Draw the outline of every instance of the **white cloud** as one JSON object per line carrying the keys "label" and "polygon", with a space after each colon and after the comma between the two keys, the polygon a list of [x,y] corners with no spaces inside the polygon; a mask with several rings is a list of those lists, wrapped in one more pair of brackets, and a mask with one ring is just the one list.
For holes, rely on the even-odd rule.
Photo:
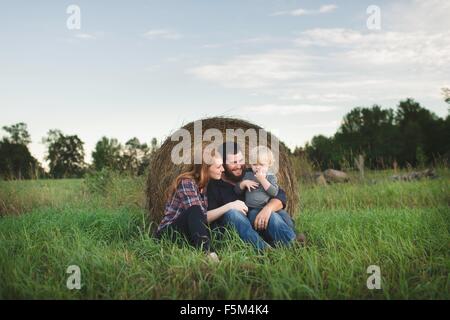
{"label": "white cloud", "polygon": [[175,40],[179,39],[183,36],[182,35],[176,32],[170,30],[164,29],[154,29],[147,31],[144,35],[145,38],[150,39],[160,39]]}
{"label": "white cloud", "polygon": [[202,45],[202,48],[209,49],[213,49],[223,47],[223,44],[216,43],[212,43],[210,44],[206,44]]}
{"label": "white cloud", "polygon": [[341,125],[341,121],[335,120],[333,121],[332,121],[324,123],[317,123],[311,124],[301,125],[298,127],[305,128],[337,128]]}
{"label": "white cloud", "polygon": [[84,40],[94,40],[98,38],[94,35],[86,33],[79,33],[75,35],[76,38]]}
{"label": "white cloud", "polygon": [[278,37],[267,35],[262,35],[254,37],[245,38],[228,42],[218,43],[208,43],[201,46],[202,48],[209,49],[213,49],[225,47],[235,47],[241,49],[243,48],[243,45],[249,46],[256,45],[274,45],[278,46],[283,43],[291,44],[292,39],[288,37]]}
{"label": "white cloud", "polygon": [[329,5],[322,5],[319,9],[313,10],[309,10],[301,8],[289,11],[281,11],[270,14],[273,16],[285,16],[283,15],[296,16],[315,15],[320,14],[329,13],[337,9],[337,5],[331,4],[327,4]]}
{"label": "white cloud", "polygon": [[299,89],[295,89],[285,92],[287,93],[279,95],[279,99],[284,100],[297,100],[305,102],[325,103],[348,102],[355,101],[358,97],[354,95],[350,94],[334,92],[334,93],[327,92],[321,93],[298,93]]}
{"label": "white cloud", "polygon": [[277,37],[267,35],[263,35],[261,36],[253,37],[245,39],[235,41],[234,43],[238,45],[243,44],[261,44],[276,43],[283,42],[291,40],[287,38]]}
{"label": "white cloud", "polygon": [[[400,7],[396,5],[395,10],[387,6],[382,8],[382,18],[385,24],[381,31],[358,30],[342,28],[319,28],[302,31],[290,40],[290,45],[278,45],[279,50],[268,50],[262,53],[237,55],[224,61],[196,67],[187,71],[199,78],[228,88],[251,89],[248,96],[258,100],[265,99],[265,104],[259,110],[264,113],[289,115],[312,110],[289,105],[289,101],[298,106],[325,105],[329,104],[351,106],[384,103],[391,107],[401,99],[412,97],[419,100],[434,101],[438,108],[447,110],[440,94],[441,88],[447,85],[450,72],[450,21],[441,14],[450,7],[450,1],[445,3],[432,1],[433,8],[424,1],[410,1],[415,7],[402,6],[403,15],[396,15],[396,28],[387,28],[392,12],[401,12]],[[438,21],[429,21],[429,27],[420,28],[408,27],[408,21],[420,19],[428,20],[426,10],[430,11],[430,16]],[[447,24],[449,28],[438,28]]]}
{"label": "white cloud", "polygon": [[312,46],[322,46],[345,45],[351,45],[363,39],[363,35],[357,31],[346,29],[336,28],[332,29],[316,28],[317,29],[312,29],[301,32],[299,37],[293,41],[296,45],[305,47]]}
{"label": "white cloud", "polygon": [[315,58],[304,55],[297,51],[293,52],[286,50],[284,51],[274,51],[262,54],[248,55],[240,55],[224,63],[206,65],[190,69],[188,72],[200,78],[214,82],[218,82],[225,87],[250,88],[256,88],[268,86],[278,82],[304,78],[311,76],[311,72],[306,70],[311,62],[308,61]]}
{"label": "white cloud", "polygon": [[404,2],[394,2],[385,10],[382,9],[382,28],[392,30],[407,32],[415,31],[432,32],[440,32],[450,29],[450,21],[449,17],[450,7],[450,1],[442,0],[413,0],[406,3]]}
{"label": "white cloud", "polygon": [[144,70],[148,72],[152,72],[156,71],[161,68],[161,66],[157,64],[153,65],[150,65],[144,68]]}
{"label": "white cloud", "polygon": [[335,106],[330,106],[308,105],[285,105],[269,104],[264,105],[254,106],[247,106],[243,108],[242,113],[248,115],[254,114],[261,115],[261,114],[268,115],[290,115],[310,113],[321,113],[333,111],[338,108]]}
{"label": "white cloud", "polygon": [[446,30],[438,33],[429,33],[421,31],[413,32],[367,32],[365,33],[348,29],[314,29],[302,32],[295,42],[299,47],[329,47],[335,49],[339,49],[336,54],[337,57],[346,58],[354,62],[372,65],[384,65],[393,64],[415,66],[418,68],[431,67],[441,67],[450,65],[450,32]]}
{"label": "white cloud", "polygon": [[324,5],[319,8],[319,13],[326,13],[334,11],[336,8],[337,10],[337,6],[333,4],[329,5]]}
{"label": "white cloud", "polygon": [[313,29],[302,32],[293,42],[298,49],[289,49],[249,55],[239,55],[222,63],[210,64],[194,68],[188,71],[201,79],[217,83],[228,88],[263,88],[283,100],[296,100],[305,103],[352,102],[364,97],[372,97],[379,93],[383,96],[390,96],[420,93],[430,95],[430,89],[436,86],[442,86],[450,73],[450,31],[427,33],[422,31],[412,32],[364,32],[348,29]]}

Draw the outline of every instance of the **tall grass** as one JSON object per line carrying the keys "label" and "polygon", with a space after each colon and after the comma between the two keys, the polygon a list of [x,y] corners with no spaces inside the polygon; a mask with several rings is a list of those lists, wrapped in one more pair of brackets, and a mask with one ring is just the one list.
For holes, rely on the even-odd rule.
{"label": "tall grass", "polygon": [[[214,233],[214,243],[222,260],[218,265],[209,264],[202,253],[187,245],[154,240],[148,233],[149,225],[142,204],[144,180],[111,176],[101,189],[93,182],[79,180],[4,182],[0,183],[0,198],[6,208],[16,208],[0,218],[0,298],[127,299],[345,299],[449,299],[450,237],[449,172],[440,172],[441,179],[412,182],[390,182],[386,173],[370,173],[370,178],[377,181],[325,186],[302,185],[300,189],[301,209],[295,216],[296,229],[308,235],[307,247],[294,246],[260,254],[242,242],[233,231],[221,238]],[[81,269],[82,290],[68,290],[66,285],[68,265],[78,265]],[[381,267],[382,290],[368,290],[366,268],[371,265],[377,265]]]}
{"label": "tall grass", "polygon": [[0,215],[18,215],[22,213],[29,212],[37,208],[57,208],[62,209],[73,206],[81,206],[109,208],[126,207],[143,208],[145,202],[144,201],[145,178],[143,176],[137,177],[124,175],[111,171],[104,171],[92,175],[88,175],[86,179],[33,180],[0,181]]}

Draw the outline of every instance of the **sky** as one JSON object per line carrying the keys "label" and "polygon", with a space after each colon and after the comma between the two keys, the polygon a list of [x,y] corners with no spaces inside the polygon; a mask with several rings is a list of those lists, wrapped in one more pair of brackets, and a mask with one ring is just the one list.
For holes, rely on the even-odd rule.
{"label": "sky", "polygon": [[[134,136],[147,143],[155,136],[160,142],[186,123],[208,116],[230,116],[245,119],[272,131],[291,148],[302,146],[316,134],[330,136],[337,130],[344,115],[355,107],[368,107],[377,104],[385,108],[396,108],[399,101],[411,97],[442,118],[449,114],[440,89],[450,85],[450,0],[346,1],[242,0],[212,1],[208,0],[120,1],[81,0],[65,1],[0,1],[0,127],[24,121],[31,135],[30,152],[45,165],[45,147],[41,142],[49,129],[60,129],[66,134],[77,134],[85,143],[86,161],[91,163],[91,152],[103,135],[124,143]],[[79,8],[80,20],[70,9],[72,4]],[[72,27],[79,20],[79,29]]]}

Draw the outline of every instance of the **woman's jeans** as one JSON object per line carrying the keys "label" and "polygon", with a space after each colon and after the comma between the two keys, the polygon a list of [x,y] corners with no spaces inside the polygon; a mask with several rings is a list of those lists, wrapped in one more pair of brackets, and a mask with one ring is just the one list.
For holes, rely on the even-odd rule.
{"label": "woman's jeans", "polygon": [[294,230],[294,223],[290,216],[286,211],[282,210],[272,213],[269,221],[267,229],[259,232],[253,228],[255,218],[261,209],[252,209],[248,212],[247,216],[236,210],[230,210],[227,212],[219,219],[212,224],[212,228],[230,226],[235,228],[241,239],[246,242],[251,243],[257,250],[263,250],[273,245],[289,245],[296,236]]}

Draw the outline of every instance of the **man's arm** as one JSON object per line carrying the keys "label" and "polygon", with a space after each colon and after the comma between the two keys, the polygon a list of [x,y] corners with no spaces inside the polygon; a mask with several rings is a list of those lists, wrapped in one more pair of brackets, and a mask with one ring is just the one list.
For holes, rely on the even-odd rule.
{"label": "man's arm", "polygon": [[270,210],[271,212],[275,212],[280,210],[283,209],[283,204],[280,200],[276,198],[272,198],[266,205],[263,209]]}
{"label": "man's arm", "polygon": [[270,202],[269,203],[273,200],[279,200],[282,204],[282,205],[278,210],[274,210],[277,211],[283,209],[286,207],[287,200],[287,196],[284,190],[280,187],[278,188],[278,192],[276,196],[272,198]]}
{"label": "man's arm", "polygon": [[268,223],[272,212],[275,212],[285,208],[287,200],[286,194],[283,189],[279,188],[277,196],[271,199],[261,210],[257,216],[254,222],[254,228],[257,230],[263,230],[267,229]]}
{"label": "man's arm", "polygon": [[256,217],[254,223],[254,228],[257,230],[263,230],[267,229],[268,224],[270,217],[272,213],[280,210],[283,208],[283,204],[280,200],[276,198],[272,198],[260,211]]}
{"label": "man's arm", "polygon": [[236,183],[235,188],[234,186],[234,191],[237,195],[241,195],[244,194],[245,190],[246,189],[241,189],[241,183]]}

